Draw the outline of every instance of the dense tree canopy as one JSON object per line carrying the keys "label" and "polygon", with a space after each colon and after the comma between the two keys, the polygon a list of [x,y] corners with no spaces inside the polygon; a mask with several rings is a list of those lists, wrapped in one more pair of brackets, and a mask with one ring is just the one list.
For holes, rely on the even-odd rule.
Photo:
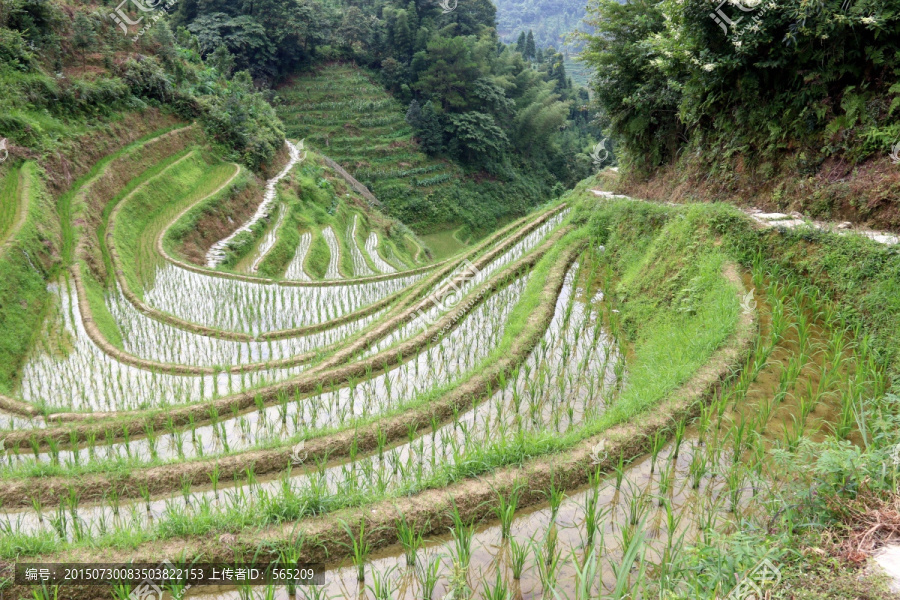
{"label": "dense tree canopy", "polygon": [[876,152],[886,152],[900,137],[900,124],[895,117],[900,104],[900,16],[893,0],[758,1],[726,4],[714,11],[705,0],[633,0],[622,5],[614,0],[597,0],[592,6],[592,23],[598,30],[587,46],[587,56],[598,74],[595,90],[600,104],[630,163],[648,169],[671,161],[686,148],[713,157],[739,153],[751,162],[770,161],[791,153],[809,173],[830,156],[839,156],[854,163]]}
{"label": "dense tree canopy", "polygon": [[[271,82],[320,61],[351,60],[378,71],[385,86],[403,102],[417,104],[410,117],[420,143],[428,153],[448,155],[474,167],[498,174],[527,159],[530,171],[544,173],[549,186],[560,180],[569,184],[587,175],[590,162],[585,151],[593,145],[599,132],[591,128],[586,94],[574,88],[566,73],[562,55],[551,47],[538,52],[533,32],[526,33],[520,47],[501,44],[496,33],[496,10],[490,0],[468,0],[445,12],[437,2],[410,0],[375,0],[338,6],[309,0],[262,0],[234,2],[223,0],[183,0],[175,16],[176,24],[185,26],[195,37],[203,56],[214,55],[213,63],[231,64],[222,47],[233,57],[233,70],[248,70],[259,83]],[[572,156],[557,156],[564,151]]]}

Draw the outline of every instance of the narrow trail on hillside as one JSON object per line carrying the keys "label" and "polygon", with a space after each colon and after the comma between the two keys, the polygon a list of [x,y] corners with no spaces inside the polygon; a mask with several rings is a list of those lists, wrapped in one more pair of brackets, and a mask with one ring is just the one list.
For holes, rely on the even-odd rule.
{"label": "narrow trail on hillside", "polygon": [[[789,229],[796,229],[806,226],[817,230],[835,233],[840,235],[855,234],[885,245],[895,245],[900,243],[900,236],[889,232],[856,228],[849,222],[835,223],[810,219],[797,212],[786,213],[768,213],[755,208],[748,209],[735,207],[764,228],[770,228],[781,227]],[[613,199],[637,200],[629,196],[616,194],[611,192],[597,189],[589,190],[596,196]],[[665,202],[669,205],[677,207],[677,203]]]}
{"label": "narrow trail on hillside", "polygon": [[261,220],[268,217],[277,197],[276,188],[278,182],[286,176],[296,164],[304,159],[306,154],[302,158],[300,154],[304,147],[303,139],[296,145],[291,144],[288,140],[284,140],[290,154],[290,160],[283,170],[275,177],[269,180],[266,185],[266,190],[262,201],[253,217],[227,237],[214,244],[207,253],[207,266],[214,269],[223,262],[226,256],[225,251],[233,240],[241,233],[251,231],[252,226]]}

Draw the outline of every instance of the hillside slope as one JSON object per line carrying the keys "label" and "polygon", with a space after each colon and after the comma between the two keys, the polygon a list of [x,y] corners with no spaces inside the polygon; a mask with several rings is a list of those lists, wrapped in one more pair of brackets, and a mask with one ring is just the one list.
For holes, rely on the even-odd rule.
{"label": "hillside slope", "polygon": [[305,139],[312,148],[336,161],[370,189],[383,203],[388,213],[419,231],[430,231],[460,224],[482,231],[489,230],[504,219],[525,213],[536,200],[536,183],[517,177],[503,182],[486,173],[466,173],[450,159],[430,157],[424,153],[405,119],[406,108],[396,100],[365,70],[351,64],[335,64],[323,65],[310,74],[296,76],[278,90],[276,109],[288,136]]}

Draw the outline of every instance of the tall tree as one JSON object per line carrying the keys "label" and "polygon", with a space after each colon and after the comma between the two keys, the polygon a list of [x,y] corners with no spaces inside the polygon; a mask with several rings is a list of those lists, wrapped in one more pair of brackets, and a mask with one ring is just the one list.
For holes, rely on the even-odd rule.
{"label": "tall tree", "polygon": [[516,44],[516,50],[520,53],[524,54],[525,50],[526,40],[526,34],[524,30],[519,34]]}
{"label": "tall tree", "polygon": [[438,115],[433,103],[429,100],[422,109],[419,121],[420,124],[418,133],[422,149],[429,154],[436,154],[443,151],[443,143],[444,131]]}
{"label": "tall tree", "polygon": [[229,78],[235,66],[235,61],[233,56],[223,42],[216,49],[209,57],[209,63],[216,68],[221,78]]}
{"label": "tall tree", "polygon": [[411,53],[413,42],[413,35],[409,25],[407,10],[400,10],[396,12],[393,30],[394,47],[398,58],[404,62],[408,61]]}
{"label": "tall tree", "polygon": [[443,110],[466,107],[467,102],[467,94],[471,89],[471,83],[479,77],[480,73],[478,64],[474,58],[472,49],[474,38],[461,36],[450,38],[436,36],[427,46],[427,51],[416,54],[413,67],[419,74],[415,87],[423,94],[441,104]]}
{"label": "tall tree", "polygon": [[536,56],[536,49],[535,42],[532,30],[529,30],[527,36],[526,40],[525,49],[523,56],[528,59],[534,59]]}
{"label": "tall tree", "polygon": [[81,51],[82,65],[86,65],[86,50],[96,44],[97,38],[93,23],[89,17],[83,12],[79,11],[75,18],[73,26],[73,35],[72,42],[75,48]]}

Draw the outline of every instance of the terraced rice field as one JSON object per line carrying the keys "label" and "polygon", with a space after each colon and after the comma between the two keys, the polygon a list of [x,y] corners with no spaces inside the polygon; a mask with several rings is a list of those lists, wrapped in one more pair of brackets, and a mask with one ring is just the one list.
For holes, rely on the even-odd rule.
{"label": "terraced rice field", "polygon": [[340,164],[384,202],[390,204],[392,199],[410,196],[425,198],[452,188],[461,176],[459,169],[450,162],[431,158],[421,152],[412,140],[412,130],[404,118],[406,108],[386,94],[382,86],[356,66],[335,64],[324,66],[312,75],[299,76],[278,92],[284,103],[278,107],[279,117],[284,121],[288,137],[306,138],[308,143]]}
{"label": "terraced rice field", "polygon": [[[690,572],[685,546],[765,522],[791,474],[777,468],[776,457],[801,452],[807,440],[855,441],[861,399],[884,393],[889,383],[866,341],[856,341],[832,304],[760,255],[739,266],[697,208],[643,206],[633,201],[573,193],[510,224],[442,262],[413,266],[387,251],[399,246],[378,224],[379,216],[343,199],[297,151],[274,184],[260,188],[258,216],[271,222],[255,251],[253,266],[261,266],[285,239],[284,277],[269,278],[191,264],[175,254],[165,234],[200,205],[220,200],[249,177],[241,168],[206,158],[197,130],[185,126],[158,133],[115,154],[69,195],[72,216],[72,262],[46,282],[48,301],[42,328],[2,402],[0,417],[0,560],[89,562],[242,561],[321,564],[324,586],[205,587],[158,581],[169,597],[222,598],[592,598],[657,597],[683,588]],[[308,186],[330,191],[335,211],[295,210]],[[317,243],[328,248],[322,280],[306,269]],[[58,588],[59,598],[93,598],[97,588],[69,584]],[[111,582],[109,597],[126,598],[139,588],[135,583]],[[727,594],[735,582],[724,575],[717,593]],[[306,215],[317,225],[299,228],[295,216]],[[751,230],[752,222],[738,213],[729,217]],[[26,191],[8,192],[33,206]]]}

